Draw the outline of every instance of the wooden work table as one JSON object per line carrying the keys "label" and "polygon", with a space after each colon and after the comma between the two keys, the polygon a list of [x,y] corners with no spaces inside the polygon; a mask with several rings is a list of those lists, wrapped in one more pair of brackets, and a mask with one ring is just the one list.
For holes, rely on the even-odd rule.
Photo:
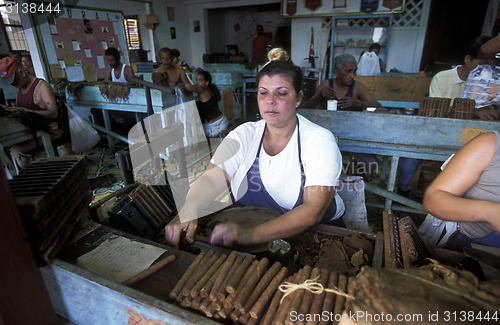
{"label": "wooden work table", "polygon": [[[80,228],[72,238],[73,242],[60,252],[57,259],[49,266],[40,268],[55,310],[58,314],[73,322],[80,324],[126,324],[140,316],[148,320],[160,320],[166,324],[217,324],[211,320],[174,305],[168,295],[192,262],[196,255],[127,234],[115,229],[90,222],[81,222]],[[121,236],[138,242],[163,248],[167,250],[159,259],[172,254],[176,256],[176,260],[145,279],[129,287],[106,279],[76,265],[77,258],[97,247],[110,234]]]}
{"label": "wooden work table", "polygon": [[[301,109],[297,112],[315,123],[328,129],[336,136],[340,150],[346,152],[372,154],[384,156],[384,168],[388,163],[388,158],[391,157],[389,177],[386,188],[367,183],[365,185],[365,189],[385,198],[384,210],[395,209],[406,211],[423,213],[423,209],[420,203],[399,195],[394,192],[399,161],[400,158],[412,158],[437,161],[444,161],[474,137],[483,132],[500,131],[500,125],[498,121],[467,120],[459,119],[390,114],[378,114],[366,112],[336,111],[305,109]],[[400,202],[403,206],[393,207],[392,201]]]}
{"label": "wooden work table", "polygon": [[[83,220],[68,241],[67,247],[62,250],[50,266],[40,268],[53,305],[57,313],[70,321],[80,324],[125,324],[140,320],[161,321],[157,324],[219,324],[214,321],[189,310],[181,308],[178,304],[169,297],[171,291],[179,281],[197,255],[130,235],[109,227]],[[111,235],[123,237],[137,242],[162,248],[168,250],[157,259],[159,260],[174,253],[176,260],[138,283],[129,286],[124,285],[93,273],[77,265],[77,260],[83,255],[99,247]],[[313,233],[322,234],[328,236],[360,236],[374,243],[374,252],[381,252],[382,248],[380,239],[373,235],[357,233],[349,230],[320,224],[310,228],[309,238],[313,238]],[[373,265],[382,266],[382,253],[373,253]],[[219,250],[219,248],[211,246],[202,247],[202,251],[209,249]]]}

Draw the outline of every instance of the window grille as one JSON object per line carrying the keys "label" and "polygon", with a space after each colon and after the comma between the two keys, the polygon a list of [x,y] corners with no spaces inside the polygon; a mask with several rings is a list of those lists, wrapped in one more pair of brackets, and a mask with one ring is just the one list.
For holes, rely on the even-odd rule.
{"label": "window grille", "polygon": [[126,17],[124,20],[124,24],[125,28],[127,44],[129,50],[136,50],[141,49],[141,44],[139,30],[139,22],[137,18]]}
{"label": "window grille", "polygon": [[0,13],[2,17],[3,25],[9,42],[10,50],[13,51],[28,51],[28,47],[26,39],[19,14],[14,9],[10,10],[7,9],[6,5],[9,4],[15,5],[17,3],[13,0],[0,0]]}

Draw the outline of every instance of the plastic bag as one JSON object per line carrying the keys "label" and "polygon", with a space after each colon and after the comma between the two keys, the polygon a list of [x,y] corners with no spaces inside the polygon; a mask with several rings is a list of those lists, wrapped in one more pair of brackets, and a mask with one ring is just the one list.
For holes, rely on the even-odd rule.
{"label": "plastic bag", "polygon": [[195,101],[184,102],[184,98],[181,89],[178,87],[175,88],[176,104],[174,114],[174,121],[183,124],[184,128],[184,146],[189,149],[189,147],[197,143],[204,142],[206,141],[205,135],[203,129],[200,119],[197,107]]}
{"label": "plastic bag", "polygon": [[381,71],[380,68],[380,62],[379,58],[376,53],[372,52],[365,52],[361,57],[359,61],[358,66],[357,75],[362,76],[379,76]]}
{"label": "plastic bag", "polygon": [[337,189],[339,195],[344,202],[345,208],[345,213],[342,218],[346,226],[346,228],[356,230],[362,232],[368,232],[367,212],[365,202],[365,186],[363,177],[359,176],[350,176],[342,175],[339,179],[340,183]]}
{"label": "plastic bag", "polygon": [[419,231],[424,242],[430,247],[444,247],[447,242],[449,238],[458,228],[458,223],[453,221],[446,221],[435,217],[428,213],[423,223],[419,226]]}
{"label": "plastic bag", "polygon": [[479,108],[499,103],[500,101],[500,71],[493,69],[490,65],[484,64],[486,65],[480,65],[470,72],[466,81],[461,97],[464,98],[474,99],[476,102],[476,108]]}
{"label": "plastic bag", "polygon": [[71,136],[72,151],[77,152],[81,152],[86,151],[94,147],[99,141],[100,137],[97,131],[87,122],[81,118],[79,116],[74,110],[67,106],[68,111],[69,125]]}

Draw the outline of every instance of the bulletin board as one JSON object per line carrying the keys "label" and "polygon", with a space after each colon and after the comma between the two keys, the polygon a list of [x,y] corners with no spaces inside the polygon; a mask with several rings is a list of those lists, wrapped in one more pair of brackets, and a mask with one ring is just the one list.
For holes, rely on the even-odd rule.
{"label": "bulletin board", "polygon": [[44,49],[45,59],[48,65],[51,79],[66,78],[70,81],[96,81],[100,79],[104,79],[108,66],[105,59],[104,53],[107,48],[112,47],[117,48],[121,56],[121,62],[127,63],[129,61],[123,22],[123,13],[116,11],[110,11],[81,7],[67,7],[61,6],[61,11],[55,14],[35,14],[33,19],[37,22],[38,36]]}
{"label": "bulletin board", "polygon": [[401,13],[404,11],[405,5],[405,0],[281,0],[281,15],[288,18],[322,16],[360,15],[369,14],[378,14]]}

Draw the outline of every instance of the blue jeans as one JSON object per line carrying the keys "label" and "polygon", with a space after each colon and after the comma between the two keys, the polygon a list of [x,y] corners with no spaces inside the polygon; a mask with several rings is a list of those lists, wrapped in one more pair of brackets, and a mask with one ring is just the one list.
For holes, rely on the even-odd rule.
{"label": "blue jeans", "polygon": [[223,115],[221,118],[209,124],[203,124],[204,131],[206,136],[209,137],[215,137],[219,135],[222,131],[226,130],[228,126],[228,122],[227,118]]}
{"label": "blue jeans", "polygon": [[420,159],[410,158],[400,158],[399,162],[398,175],[397,184],[398,190],[403,191],[410,191],[413,177],[418,166],[420,162]]}
{"label": "blue jeans", "polygon": [[463,248],[471,246],[471,243],[476,243],[494,247],[500,248],[500,232],[493,231],[484,237],[479,239],[473,239],[468,237],[464,234],[459,232],[457,234],[453,234],[450,238],[446,244],[446,247],[455,250],[462,251]]}

